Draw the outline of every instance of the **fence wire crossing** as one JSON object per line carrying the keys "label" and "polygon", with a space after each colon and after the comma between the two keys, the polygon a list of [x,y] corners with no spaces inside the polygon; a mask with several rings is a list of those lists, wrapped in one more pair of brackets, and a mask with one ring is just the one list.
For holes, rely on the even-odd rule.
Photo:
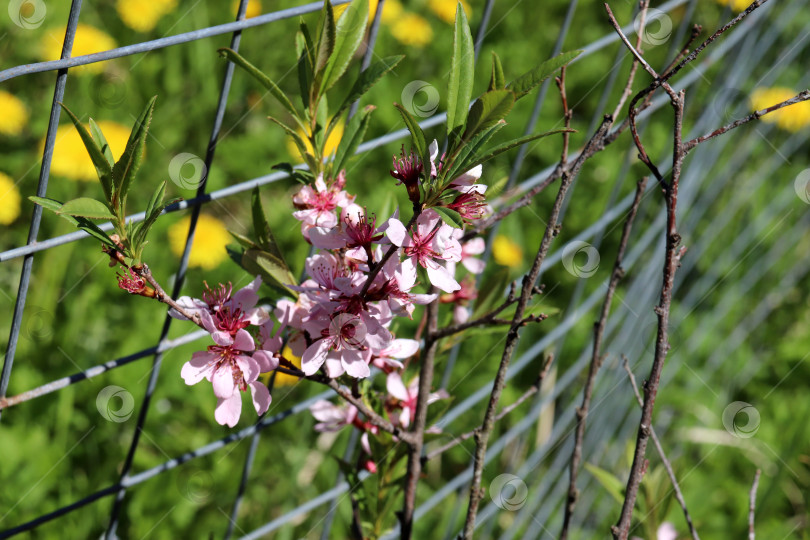
{"label": "fence wire crossing", "polygon": [[[232,537],[263,429],[307,411],[312,402],[333,396],[329,390],[274,414],[268,413],[252,425],[144,471],[134,472],[132,466],[166,352],[208,335],[199,330],[174,340],[167,339],[172,319],[167,316],[157,344],[6,398],[36,253],[88,237],[81,231],[37,241],[43,209],[35,205],[26,244],[0,253],[0,262],[23,258],[22,269],[0,383],[0,410],[51,393],[151,356],[153,360],[132,439],[117,482],[29,521],[0,531],[0,538],[12,537],[107,497],[113,499],[104,538],[115,538],[128,491],[154,477],[247,438],[251,441],[223,537]],[[510,471],[529,480],[529,497],[501,538],[556,536],[567,486],[566,466],[576,422],[577,380],[589,363],[587,346],[567,370],[558,374],[553,388],[540,394],[526,415],[490,445],[486,458],[489,463],[510,447],[530,447],[529,431],[537,425],[541,412],[556,403],[560,411],[547,438]],[[319,1],[245,20],[248,0],[240,0],[236,21],[76,58],[70,56],[83,1],[72,1],[60,60],[0,70],[0,82],[32,73],[57,71],[36,196],[45,197],[63,96],[70,68],[164,48],[223,34],[231,34],[230,48],[239,51],[241,32],[322,9]],[[664,222],[650,185],[642,208],[652,224],[633,238],[624,265],[629,274],[622,303],[611,313],[606,330],[606,351],[644,361],[645,334],[656,292],[648,286],[660,276]],[[759,170],[743,173],[726,166],[715,171],[711,185],[701,182],[716,166],[716,155],[730,143],[727,138],[697,149],[684,172],[680,194],[685,210],[681,234],[695,233],[720,190],[734,180],[739,195],[715,221],[717,229],[726,228],[745,205],[744,191],[754,190],[807,142],[799,133],[784,142]],[[793,0],[773,9],[775,3],[766,4],[679,80],[676,90],[705,82],[709,68],[723,66],[713,82],[729,89],[742,86],[749,74],[748,68],[768,51],[796,12],[806,8],[807,0]],[[597,382],[591,420],[583,458],[611,467],[623,458],[623,441],[637,426],[636,404],[626,398],[627,380],[621,368],[613,364]],[[590,321],[607,285],[578,280],[574,296],[555,327],[515,359],[506,377],[513,379],[551,348],[562,351],[568,333],[575,325]],[[772,266],[804,235],[810,220],[807,215],[793,219],[767,255],[751,263],[742,277],[711,302],[717,305],[716,318],[730,317],[740,297],[773,272]],[[204,177],[194,198],[171,205],[166,212],[190,209],[190,224],[172,295],[176,299],[182,289],[201,206],[288,178],[286,173],[272,173],[209,193]],[[320,537],[329,538],[336,506],[353,486],[338,476],[334,487],[241,537],[258,539],[329,503]],[[721,246],[732,258],[743,257],[790,214],[791,190],[775,195],[761,219],[752,221],[731,246]],[[629,153],[615,180],[616,187],[603,213],[575,238],[599,247],[603,238],[619,224],[633,197],[619,198],[619,186],[626,184],[633,152]],[[744,343],[746,334],[778,306],[780,299],[770,295],[743,317],[705,366],[710,370],[718,369],[723,359]],[[451,515],[463,515],[464,493],[473,471],[469,467],[447,482],[416,509],[415,519],[422,518],[448,497],[455,496]],[[677,291],[681,300],[673,314],[674,328],[705,301],[717,285],[717,276],[706,276]],[[230,92],[235,67],[230,63],[225,67],[205,158],[206,170],[211,170]],[[537,171],[518,182],[528,148],[519,151],[508,176],[509,194],[522,194],[547,178],[553,168]],[[674,378],[713,326],[707,323],[685,345],[674,347],[665,377]],[[489,384],[454,404],[438,425],[449,432],[453,423],[482,402],[491,393]],[[685,7],[685,13],[670,47],[677,48],[686,33],[698,0],[669,0],[656,8],[662,13]],[[757,134],[741,135],[730,152],[730,163],[740,163],[772,128],[764,125]],[[584,489],[576,515],[604,516],[614,510],[605,499]],[[768,76],[773,79],[795,58],[802,54],[810,41],[810,29],[784,48],[784,55]],[[617,79],[618,67],[626,65],[627,53],[619,48],[591,124],[596,125]],[[495,0],[485,1],[474,41],[476,57],[486,40]],[[778,291],[783,295],[809,271],[800,261],[787,272],[778,275]],[[481,509],[476,526],[488,539],[501,508],[492,502]],[[571,0],[551,55],[563,50],[579,3]],[[367,68],[374,52],[384,0],[380,0],[370,30],[363,66]],[[711,237],[696,237],[684,265],[694,265],[702,253],[717,249]],[[409,136],[404,128],[361,144],[358,154]],[[604,37],[584,46],[579,60],[617,43],[616,33],[606,32]],[[524,132],[533,133],[548,91],[548,82],[541,87]],[[453,348],[440,384],[450,392],[457,383],[451,373],[462,348]],[[692,137],[717,125],[717,115],[705,114],[690,131]],[[639,117],[642,130],[652,114],[669,102],[660,97]],[[562,261],[561,246],[545,261],[543,272]],[[440,113],[421,122],[423,129],[443,123],[446,115]],[[451,519],[443,538],[457,535],[456,521]],[[490,234],[484,259],[488,260],[496,228]],[[659,432],[666,432],[666,418],[656,421]],[[542,466],[549,474],[530,474]],[[142,213],[130,216],[133,221],[145,219]],[[736,271],[730,262],[722,272]],[[396,529],[385,538],[397,538]],[[755,367],[744,375],[753,378]],[[633,33],[633,24],[623,30]]]}

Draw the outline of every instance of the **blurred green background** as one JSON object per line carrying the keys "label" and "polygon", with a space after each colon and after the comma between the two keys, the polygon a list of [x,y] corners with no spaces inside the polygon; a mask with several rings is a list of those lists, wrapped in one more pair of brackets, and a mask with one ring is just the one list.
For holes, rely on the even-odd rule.
{"label": "blurred green background", "polygon": [[[682,202],[684,244],[704,247],[679,275],[674,308],[673,350],[656,407],[656,418],[701,538],[741,537],[747,529],[748,491],[756,468],[763,468],[756,527],[761,538],[806,538],[810,460],[810,438],[806,429],[810,306],[804,272],[810,245],[804,221],[808,206],[794,190],[794,179],[808,168],[810,114],[796,106],[780,123],[750,125],[705,148],[697,178],[703,212],[691,223],[688,199]],[[118,481],[152,362],[147,358],[3,411],[0,434],[0,530],[25,522]],[[8,395],[13,395],[155,344],[163,323],[164,307],[122,293],[96,242],[85,239],[37,253]],[[90,116],[126,133],[148,98],[158,94],[157,108],[131,208],[142,209],[156,183],[169,179],[169,163],[181,152],[204,157],[225,65],[215,52],[231,40],[224,35],[70,71],[64,101],[81,119]],[[249,443],[243,440],[146,481],[127,492],[119,529],[121,538],[218,537],[224,535]],[[306,412],[264,430],[235,532],[247,533],[333,487],[348,433],[317,435]],[[807,87],[806,58],[810,12],[798,2],[775,2],[756,30],[762,55],[730,89],[721,77],[745,60],[713,62],[687,93],[687,130],[703,119],[715,127],[750,110],[755,89],[787,88],[794,94]],[[0,83],[0,171],[10,180],[0,184],[0,252],[25,244],[33,204],[25,198],[35,193],[55,74],[42,72]],[[441,112],[452,45],[451,1],[415,0],[397,4],[388,0],[375,52],[381,57],[404,53],[407,59],[363,99],[378,106],[367,139],[404,127],[393,105],[410,81],[423,80],[439,90]],[[167,352],[132,470],[143,471],[251,424],[256,418],[246,405],[238,428],[229,431],[213,422],[214,397],[205,385],[186,387],[179,369],[202,342]],[[273,164],[295,160],[281,131],[265,118],[283,112],[259,85],[237,69],[208,184],[209,192],[270,173]],[[130,2],[84,4],[74,54],[172,35],[231,21],[237,8],[228,1]],[[496,2],[477,68],[475,93],[486,88],[490,50],[498,51],[509,79],[549,57],[569,4],[567,0]],[[610,201],[628,195],[644,172],[626,135],[586,164],[571,197],[557,250],[598,219]],[[635,351],[608,346],[603,375],[617,384],[598,388],[589,424],[594,429],[633,402],[618,357],[627,353],[639,379],[650,369],[653,308],[661,274],[642,274],[640,262],[625,280],[645,279],[646,289],[620,287],[614,311],[644,290],[642,316],[624,319],[625,330],[649,342]],[[512,472],[558,428],[563,440],[525,477],[530,499],[546,476],[565,488],[567,475],[550,457],[570,453],[571,427],[555,422],[580,401],[582,374],[542,414],[527,435],[510,444],[485,470],[485,486],[501,472]],[[184,293],[199,296],[203,280],[245,285],[251,278],[223,256],[224,227],[244,234],[249,228],[248,192],[204,206],[209,225],[200,231]],[[592,117],[613,110],[630,67],[625,55],[606,105],[599,101],[620,47],[615,42],[569,68],[566,89],[574,111],[572,147],[579,148],[590,134]],[[553,314],[544,324],[524,329],[521,350],[540,340],[572,312],[571,295],[597,292],[610,271],[620,235],[620,217],[608,228],[599,248],[602,262],[596,275],[581,282],[558,264],[544,273],[543,309]],[[488,273],[507,272],[516,280],[529,268],[556,190],[553,186],[502,223]],[[51,58],[58,53],[69,3],[48,2],[43,25],[26,30],[0,15],[0,69]],[[383,219],[396,202],[408,208],[407,198],[387,172],[404,139],[364,154],[352,162],[347,189]],[[240,51],[293,95],[297,90],[292,50],[297,18],[244,31]],[[489,382],[497,368],[503,331],[466,337],[448,388],[457,402]],[[295,182],[286,179],[261,189],[268,217],[294,273],[300,273],[308,249],[291,214]],[[67,129],[58,143],[47,195],[60,200],[100,194],[97,184],[79,179],[88,160]],[[112,499],[104,498],[23,534],[35,538],[98,537],[106,527]],[[160,219],[144,256],[163,286],[171,285],[180,258],[171,238],[184,239],[186,210]],[[605,537],[621,506],[583,469],[589,503],[575,514],[574,538]],[[628,468],[624,454],[634,429],[588,437],[585,459],[625,481]],[[596,309],[589,311],[547,352],[557,352],[554,373],[557,380],[588,350]],[[579,5],[563,49],[580,48],[612,32],[599,2]],[[466,492],[451,496],[417,522],[416,538],[439,538],[462,522]],[[422,502],[470,464],[470,440],[429,465],[418,496]],[[106,421],[96,408],[96,395],[110,384],[125,388],[135,398],[136,412],[124,422]],[[23,259],[0,263],[0,335],[7,337]],[[723,427],[722,412],[734,401],[753,403],[759,415],[755,437],[735,437]],[[671,147],[671,112],[667,105],[654,114],[643,133],[650,155],[664,157]],[[319,538],[327,506],[321,506],[270,536],[281,539]],[[557,536],[563,498],[549,496],[550,515],[528,520],[516,530],[530,538]],[[562,145],[557,139],[530,146],[519,180],[556,163]],[[689,17],[710,31],[732,17],[735,7],[701,0]],[[313,385],[291,384],[274,389],[271,416],[322,390]],[[630,248],[664,210],[654,188],[643,203]],[[552,84],[536,130],[561,128],[562,108]],[[503,139],[521,136],[535,99],[524,99],[512,111]],[[515,524],[516,512],[500,511],[484,527],[481,537],[494,537]],[[508,386],[501,403],[512,403],[533,382],[536,367],[530,367]],[[513,152],[485,166],[483,181],[492,185],[509,174]],[[71,225],[46,212],[38,239],[71,233]],[[351,508],[346,497],[340,499],[331,537],[347,537]],[[484,413],[481,403],[446,429],[457,435],[475,427]],[[675,504],[649,520],[673,522],[681,538],[688,532]],[[653,66],[666,66],[670,42],[644,47]],[[531,407],[527,404],[498,424],[493,440],[521,420]],[[283,9],[301,1],[251,2],[251,14]],[[470,0],[468,14],[475,34],[485,1]],[[632,2],[613,2],[619,21],[632,21]],[[168,196],[194,197],[182,182],[168,182]],[[662,249],[657,241],[641,255],[641,263],[654,262]],[[754,325],[738,326],[763,305],[768,313]],[[670,14],[675,29],[691,11],[683,5]],[[170,339],[192,331],[190,325],[173,324]],[[786,99],[774,90],[758,108]],[[639,412],[633,406],[624,426],[636,425]],[[633,89],[646,87],[648,76],[640,72]],[[780,286],[789,273],[801,272],[789,287]],[[614,449],[593,459],[590,452],[597,447]],[[401,338],[415,330],[415,322],[398,330]],[[108,135],[114,153],[124,149]],[[426,133],[440,138],[443,125]],[[651,468],[660,462],[650,447]]]}

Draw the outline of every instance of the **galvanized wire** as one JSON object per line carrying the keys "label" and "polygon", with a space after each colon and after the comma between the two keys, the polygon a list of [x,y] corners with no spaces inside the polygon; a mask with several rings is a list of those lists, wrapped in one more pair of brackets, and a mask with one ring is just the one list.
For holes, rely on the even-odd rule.
{"label": "galvanized wire", "polygon": [[[118,482],[68,505],[0,533],[0,539],[18,534],[112,494],[115,498],[106,537],[114,538],[126,490],[198,457],[207,455],[244,438],[251,438],[225,538],[231,536],[262,429],[307,410],[314,401],[332,396],[331,392],[322,393],[273,416],[263,418],[250,427],[137,474],[129,474],[159,372],[163,352],[207,335],[200,330],[174,340],[166,340],[171,319],[167,317],[158,345],[51,382],[23,394],[29,400],[151,355],[155,357],[132,441]],[[61,60],[11,68],[0,72],[0,81],[31,73],[59,70],[37,191],[38,196],[45,196],[54,141],[68,68],[158,49],[226,33],[233,33],[231,48],[238,49],[241,30],[321,9],[320,2],[243,20],[247,0],[241,0],[237,21],[82,57],[69,58],[82,1],[73,0]],[[8,348],[0,381],[0,398],[7,392],[35,253],[86,237],[83,231],[36,242],[42,209],[35,205],[27,245],[0,253],[0,261],[24,257]],[[561,344],[568,331],[590,312],[603,296],[604,283],[580,303],[577,293],[560,324],[527,350],[514,363],[506,377],[511,380],[555,342]],[[506,447],[533,427],[542,408],[570,394],[571,386],[587,363],[585,353],[558,380],[552,392],[533,403],[529,413],[492,444],[486,455],[489,462]],[[650,246],[660,244],[661,219],[657,219],[633,245],[625,261],[626,269],[645,261],[646,267],[628,286],[628,298],[633,291],[636,308],[650,305],[649,279],[661,270],[658,254],[642,261]],[[174,286],[173,297],[181,290],[200,205],[286,178],[286,173],[273,173],[207,194],[204,178],[195,198],[173,206],[169,211],[192,208],[192,217],[185,249]],[[570,454],[570,426],[574,420],[574,407],[566,407],[555,420],[551,437],[528,457],[516,472],[523,476],[536,469],[552,451],[556,459],[548,469],[563,471],[566,456]],[[763,278],[807,226],[803,218],[769,252],[773,259],[753,265],[734,289],[729,290],[718,304],[727,313],[742,293]],[[566,484],[563,474],[543,476],[524,512],[515,523],[529,516],[543,523],[560,505]],[[731,173],[699,194],[698,183],[691,171],[702,169],[696,164],[685,171],[683,201],[696,201],[686,218],[684,230],[694,230],[711,202],[711,195],[730,179]],[[319,506],[338,500],[351,486],[339,480],[335,487],[243,537],[256,539],[302,516]],[[631,308],[628,304],[611,316],[606,337],[616,334],[609,347],[613,350],[637,350],[639,336],[632,333]],[[770,204],[759,220],[752,222],[729,248],[732,260],[756,240],[763,227],[769,225],[791,198],[784,194]],[[678,83],[681,88],[697,83],[709,68],[730,53],[747,32],[734,32]],[[604,441],[632,430],[635,420],[632,402],[615,408],[617,423],[602,423],[588,432],[592,440]],[[609,201],[602,216],[576,238],[602,238],[629,206],[629,197],[614,203]],[[205,162],[210,171],[233,75],[233,64],[227,64]],[[416,510],[416,519],[421,518],[441,500],[465,487],[472,469],[468,469],[442,486]],[[772,299],[766,299],[734,329],[728,340],[730,349],[742,344],[745,332],[775,308]],[[677,308],[677,314],[695,308],[713,283],[709,275],[694,282]],[[457,404],[438,424],[445,428],[490,394],[487,385]],[[406,130],[399,130],[361,145],[358,152],[365,152],[409,135]],[[487,1],[476,39],[476,55],[481,49],[494,1]],[[584,48],[583,58],[619,40],[612,32]],[[560,51],[578,2],[572,0],[554,50]],[[600,461],[606,453],[617,459],[616,443],[595,449],[587,446],[585,451]],[[542,108],[547,86],[542,87],[525,132],[531,132]],[[531,176],[518,186],[523,193],[547,177],[551,168]],[[600,380],[597,389],[616,388],[625,380],[620,372]],[[778,35],[773,26],[752,51],[767,51]],[[785,276],[780,284],[794,284],[807,271],[798,263]],[[806,139],[794,135],[778,152],[790,156]],[[509,176],[510,185],[516,181],[525,153],[522,148]],[[481,511],[479,523],[485,523],[499,511],[492,503]],[[368,65],[380,16],[379,11],[372,26],[370,46],[363,65]],[[808,31],[785,56],[798,56],[810,35]],[[446,115],[440,114],[421,122],[424,128],[443,123]],[[690,0],[672,0],[657,8],[668,12]],[[562,260],[560,249],[547,258],[544,271]],[[646,118],[667,102],[659,97],[641,117]],[[722,215],[726,225],[744,199],[738,198],[738,204]],[[736,150],[737,157],[757,141],[751,137]],[[694,161],[708,162],[712,155],[696,150]],[[675,349],[672,363],[678,368],[666,376],[674,377],[682,364]],[[691,253],[709,249],[710,242],[697,242]],[[779,163],[774,155],[762,172],[775,169]],[[521,526],[517,524],[503,535],[511,539]],[[717,353],[709,361],[715,370],[720,366]],[[582,500],[583,509],[600,500],[595,494],[592,501]],[[712,119],[704,118],[700,129],[713,125]],[[806,2],[794,2],[790,8],[797,11]],[[745,71],[738,66],[735,73],[738,81]],[[584,281],[577,284],[578,294],[584,292]],[[780,23],[788,19],[790,11],[784,11]],[[765,17],[768,9],[763,8],[756,17]],[[143,214],[135,214],[133,221],[143,220]],[[323,534],[329,536],[330,518]],[[449,384],[449,369],[442,384]],[[688,10],[694,10],[695,0],[690,1]],[[754,42],[750,35],[743,48]],[[619,177],[627,173],[627,161]],[[677,33],[682,38],[685,25]],[[745,23],[752,27],[756,18]],[[624,29],[632,33],[632,25]]]}

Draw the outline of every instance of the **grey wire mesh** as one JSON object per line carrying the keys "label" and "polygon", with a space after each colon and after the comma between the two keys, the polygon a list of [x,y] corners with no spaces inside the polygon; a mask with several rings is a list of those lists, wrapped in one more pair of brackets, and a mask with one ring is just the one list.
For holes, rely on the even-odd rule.
{"label": "grey wire mesh", "polygon": [[[132,440],[117,482],[27,522],[0,531],[0,539],[14,536],[112,495],[113,501],[106,538],[114,538],[127,491],[158,475],[244,439],[251,440],[224,537],[232,537],[262,429],[304,412],[317,400],[331,397],[326,391],[280,412],[260,418],[256,424],[145,470],[133,473],[132,465],[165,352],[208,335],[200,330],[172,340],[167,339],[171,319],[167,317],[157,344],[7,398],[10,405],[40,397],[151,356],[153,362]],[[553,390],[535,400],[529,412],[489,446],[487,462],[494,460],[509,445],[524,438],[537,423],[540,411],[556,401],[558,410],[550,436],[512,470],[519,476],[529,479],[530,497],[500,538],[555,536],[567,482],[566,467],[574,426],[578,378],[589,362],[586,347],[575,362],[557,377]],[[322,4],[316,2],[244,20],[248,0],[241,0],[236,21],[72,59],[71,52],[82,1],[72,0],[61,60],[14,67],[0,72],[0,82],[38,72],[57,71],[56,82],[36,195],[45,196],[62,100],[69,68],[164,48],[223,34],[231,34],[231,48],[238,50],[242,31],[318,10]],[[648,208],[653,223],[632,239],[624,267],[630,272],[623,303],[611,312],[606,332],[607,352],[639,359],[645,346],[637,326],[643,324],[638,313],[649,313],[656,291],[649,287],[661,271],[663,217]],[[806,0],[769,4],[707,53],[705,58],[677,81],[676,90],[701,83],[710,67],[726,62],[715,82],[729,88],[738,87],[749,74],[742,62],[727,62],[728,58],[744,58],[749,65],[761,58],[796,11],[805,8]],[[607,366],[597,383],[593,409],[610,410],[610,417],[590,424],[584,456],[609,466],[622,458],[621,446],[636,424],[635,403],[627,398],[627,381],[616,362]],[[0,263],[22,257],[22,270],[0,382],[0,396],[6,398],[36,253],[88,237],[80,231],[38,241],[42,209],[35,205],[26,245],[0,252]],[[716,164],[716,154],[730,143],[727,138],[696,150],[682,180],[683,235],[695,231],[718,192],[736,176],[729,168],[716,170],[708,187],[700,181]],[[560,322],[515,360],[506,377],[513,379],[550,347],[562,348],[569,330],[593,317],[593,308],[603,299],[605,282],[596,287],[582,279]],[[787,233],[716,301],[718,318],[729,314],[739,297],[772,272],[772,267],[807,230],[807,215],[793,221]],[[288,177],[285,173],[272,173],[209,193],[203,180],[195,197],[169,207],[167,213],[191,208],[191,221],[173,292],[175,298],[181,291],[200,207],[212,201],[224,199]],[[241,537],[259,538],[322,506],[330,504],[321,537],[329,538],[334,510],[351,486],[339,476],[333,488]],[[726,262],[745,255],[785,211],[793,193],[783,192],[771,202],[762,219],[751,222],[727,250]],[[716,370],[723,355],[732,353],[745,340],[746,332],[765,318],[780,302],[772,295],[764,298],[750,314],[740,318],[720,349],[705,364]],[[619,198],[617,189],[601,214],[573,240],[592,240],[598,248],[602,237],[618,225],[633,197]],[[469,467],[439,488],[415,510],[418,520],[448,497],[455,495],[454,516],[463,514],[464,490],[472,474]],[[745,175],[746,189],[753,190],[782,165],[781,156],[790,156],[801,149],[807,138],[800,133],[786,140],[762,167]],[[234,64],[227,64],[204,163],[210,171],[230,92]],[[706,298],[716,283],[706,275],[680,294],[673,318],[681,321]],[[452,425],[490,395],[488,384],[456,403],[438,424],[452,433]],[[702,336],[713,329],[708,325],[701,327],[691,346],[674,348],[665,377],[673,379]],[[672,43],[680,45],[697,0],[670,0],[656,8],[666,13],[687,4],[687,11]],[[783,294],[809,271],[800,261],[780,276],[776,290]],[[620,48],[592,123],[597,122],[626,54]],[[563,49],[578,2],[571,0],[551,55]],[[576,515],[605,512],[604,498],[590,492],[580,503]],[[805,50],[810,33],[804,33],[786,47],[780,70]],[[476,55],[484,43],[495,0],[487,0],[476,35]],[[697,238],[684,265],[684,272],[712,247],[712,237]],[[408,136],[404,128],[362,144],[357,152],[365,152]],[[584,46],[578,61],[617,42],[616,33],[606,32],[604,37]],[[730,163],[739,162],[760,139],[739,134],[739,143],[731,151]],[[547,95],[548,83],[541,88],[524,131],[532,132]],[[547,177],[552,168],[532,173],[516,186],[515,193],[524,193]],[[745,202],[741,195],[715,222],[724,229]],[[507,180],[510,188],[517,182],[527,151],[520,149]],[[482,509],[476,527],[485,527],[501,510],[492,502]],[[440,385],[452,387],[452,370],[461,348],[455,347],[450,357]],[[691,129],[690,137],[705,132],[718,122],[708,113]],[[364,66],[373,53],[380,13],[373,21]],[[642,124],[668,102],[661,96],[640,117]],[[560,246],[545,261],[543,272],[562,261]],[[446,115],[439,114],[420,122],[425,128],[443,123]],[[630,154],[616,182],[629,174]],[[445,537],[456,534],[451,518]],[[667,423],[658,421],[657,426],[664,433]],[[145,219],[142,213],[131,216],[134,221]],[[717,271],[734,271],[730,263]],[[657,190],[651,184],[645,199]],[[756,25],[768,16],[768,25]],[[385,538],[397,537],[396,530]]]}

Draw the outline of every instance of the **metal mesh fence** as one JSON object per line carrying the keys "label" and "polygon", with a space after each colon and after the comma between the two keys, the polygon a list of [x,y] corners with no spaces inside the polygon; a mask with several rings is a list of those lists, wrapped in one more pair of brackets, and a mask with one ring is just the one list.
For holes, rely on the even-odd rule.
{"label": "metal mesh fence", "polygon": [[[782,183],[764,210],[729,245],[717,246],[714,239],[745,207],[747,193],[755,193],[768,179],[777,176],[794,154],[806,148],[806,134],[798,133],[783,141],[754,171],[743,168],[747,157],[774,128],[764,124],[752,131],[719,140],[695,150],[681,181],[682,234],[692,238],[682,273],[692,272],[697,262],[710,255],[716,263],[709,273],[676,284],[678,300],[673,311],[674,346],[664,378],[673,379],[681,369],[696,369],[687,359],[701,358],[707,377],[727,359],[809,269],[799,258],[793,266],[784,264],[790,250],[807,235],[808,215],[797,210],[792,184]],[[134,471],[133,462],[153,399],[165,352],[208,335],[200,330],[175,339],[168,339],[171,319],[167,317],[157,344],[7,397],[36,253],[69,243],[88,240],[83,231],[38,240],[42,209],[35,206],[26,244],[0,253],[0,263],[22,258],[22,268],[0,383],[3,409],[45,396],[126,365],[152,357],[152,365],[127,454],[121,464],[119,480],[57,509],[43,508],[42,515],[22,524],[0,523],[0,539],[14,536],[91,504],[111,504],[106,538],[115,538],[128,493],[147,480],[244,439],[251,441],[230,513],[223,516],[224,538],[233,536],[263,429],[306,412],[311,404],[332,394],[328,391],[262,418],[256,424],[145,470]],[[588,364],[588,348],[567,339],[575,327],[590,323],[607,284],[580,278],[568,307],[543,337],[526,348],[508,371],[508,378],[521,377],[544,351],[567,352],[576,358],[532,404],[529,411],[489,445],[487,462],[498,460],[528,484],[528,499],[503,529],[502,538],[554,537],[559,527],[567,483],[566,464],[569,457],[581,374]],[[777,40],[796,13],[806,8],[806,0],[770,2],[715,47],[676,84],[676,90],[709,83],[716,88],[734,89],[750,84],[751,66],[778,47],[779,62],[765,75],[772,80],[793,60],[806,54],[810,31],[799,34],[788,44]],[[231,34],[230,48],[239,51],[242,32],[321,9],[318,2],[246,19],[247,0],[241,0],[236,21],[72,59],[71,51],[83,1],[72,0],[61,60],[14,67],[0,72],[0,82],[39,72],[56,71],[56,81],[36,195],[46,197],[60,108],[70,68],[153,51],[218,35]],[[654,318],[651,311],[661,268],[663,216],[653,201],[656,186],[650,186],[642,210],[649,225],[634,236],[624,265],[629,277],[622,287],[622,300],[608,319],[606,350],[613,359],[624,353],[642,364],[652,341]],[[623,458],[623,444],[636,428],[637,417],[623,370],[613,361],[598,380],[583,458],[609,468]],[[167,212],[190,210],[190,226],[172,292],[175,299],[182,290],[200,207],[288,177],[286,173],[273,173],[209,192],[204,179],[194,198],[172,205]],[[260,538],[296,521],[312,511],[329,505],[321,522],[322,538],[330,538],[333,513],[351,486],[339,477],[335,486],[256,529],[242,534],[242,538]],[[634,154],[628,148],[623,168],[616,173],[615,188],[601,215],[596,216],[572,239],[588,242],[598,250],[604,238],[619,225],[633,198],[618,196]],[[454,537],[467,500],[464,495],[472,470],[466,468],[424,500],[415,512],[418,520],[448,500],[445,538]],[[550,57],[572,43],[584,50],[578,61],[618,43],[613,32],[590,44],[577,43],[569,34],[576,10],[592,8],[571,0]],[[204,162],[209,171],[213,163],[234,73],[231,63],[225,69]],[[674,52],[684,40],[698,0],[671,0],[656,7],[662,14],[678,13],[670,42]],[[604,496],[591,489],[592,479],[581,479],[583,496],[576,514],[594,525],[614,510]],[[509,195],[522,194],[546,178],[552,170],[531,171],[520,180],[527,148],[518,152],[509,175]],[[486,385],[453,405],[438,425],[452,433],[454,422],[480,407],[491,391]],[[691,128],[690,137],[710,130],[731,106],[731,94],[721,92]],[[595,127],[616,84],[619,68],[628,63],[625,50],[618,47],[591,124]],[[712,305],[712,312],[685,340],[677,340],[679,327],[699,308]],[[453,369],[464,347],[453,347],[440,384],[450,391],[463,380]],[[490,537],[501,508],[492,502],[481,510],[477,524],[483,537]],[[557,412],[545,439],[535,446],[530,440],[543,411],[555,406]],[[483,4],[475,41],[477,55],[486,39],[495,0]],[[772,284],[752,312],[737,312],[740,297],[753,294],[767,280]],[[548,95],[548,82],[541,87],[524,132],[533,132]],[[407,130],[398,130],[362,144],[359,153],[406,138]],[[700,350],[703,337],[715,331],[725,332],[724,346],[708,355]],[[370,30],[364,65],[372,58],[380,20],[379,8]],[[712,214],[717,196],[732,185],[734,189],[721,214]],[[661,97],[640,117],[642,126],[668,102]],[[543,273],[562,262],[562,245],[544,262]],[[778,241],[768,241],[769,252],[752,257],[760,245],[778,231]],[[425,128],[443,123],[443,113],[422,121]],[[497,227],[490,232],[484,259],[488,258]],[[667,429],[666,413],[655,424],[662,433]],[[749,367],[743,376],[751,378],[756,367]],[[135,222],[144,219],[143,213],[130,216]],[[705,234],[706,223],[710,221],[713,234]],[[729,157],[718,163],[720,153]]]}

